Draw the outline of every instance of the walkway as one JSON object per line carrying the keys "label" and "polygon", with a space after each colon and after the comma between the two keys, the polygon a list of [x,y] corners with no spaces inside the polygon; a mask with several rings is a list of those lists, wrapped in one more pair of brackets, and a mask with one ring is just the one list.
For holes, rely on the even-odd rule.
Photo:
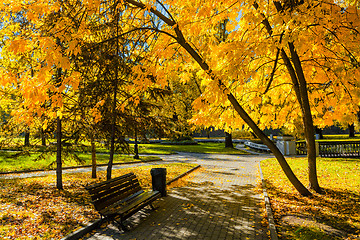
{"label": "walkway", "polygon": [[168,196],[155,202],[158,208],[154,211],[144,210],[136,214],[125,222],[130,227],[130,231],[126,232],[118,230],[116,226],[110,224],[87,235],[82,239],[91,240],[128,239],[146,240],[171,239],[194,239],[198,240],[223,239],[267,239],[266,228],[261,226],[261,213],[259,204],[264,201],[260,195],[253,191],[258,181],[258,164],[260,160],[265,159],[272,156],[268,155],[255,156],[251,155],[221,155],[186,153],[179,153],[178,155],[162,156],[165,161],[171,162],[176,161],[196,163],[202,165],[203,170],[193,173],[189,184],[185,187],[169,189]]}

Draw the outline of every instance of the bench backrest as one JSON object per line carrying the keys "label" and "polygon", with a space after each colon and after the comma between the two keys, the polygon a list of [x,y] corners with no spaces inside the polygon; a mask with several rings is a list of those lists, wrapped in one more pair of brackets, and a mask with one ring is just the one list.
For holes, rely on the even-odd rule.
{"label": "bench backrest", "polygon": [[129,196],[142,190],[141,186],[140,186],[139,182],[134,173],[130,173],[106,181],[89,186],[85,187],[88,191],[91,196],[94,205],[96,210],[99,211],[113,204],[122,200],[126,200]]}

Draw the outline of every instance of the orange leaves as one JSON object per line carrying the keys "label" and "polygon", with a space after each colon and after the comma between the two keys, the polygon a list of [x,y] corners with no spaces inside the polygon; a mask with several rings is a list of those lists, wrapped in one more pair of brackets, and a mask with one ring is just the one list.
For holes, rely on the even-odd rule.
{"label": "orange leaves", "polygon": [[9,48],[9,50],[13,52],[14,54],[18,54],[25,53],[28,48],[27,45],[28,44],[27,40],[18,38],[11,41]]}
{"label": "orange leaves", "polygon": [[[54,187],[55,176],[37,177],[25,179],[0,179],[0,239],[32,239],[36,238],[43,239],[60,239],[68,234],[85,225],[96,220],[100,217],[91,204],[91,200],[84,186],[92,184],[106,179],[106,171],[100,171],[96,180],[91,179],[89,173],[71,174],[65,174],[63,178],[65,191],[59,191]],[[113,173],[114,177],[122,175],[133,171],[139,179],[142,186],[146,188],[151,188],[151,180],[150,169],[155,166],[148,166],[114,170]],[[156,165],[156,167],[163,167],[167,168],[167,180],[172,179],[195,166],[190,164],[167,164],[165,165]],[[186,184],[186,181],[173,182],[172,187],[182,186]]]}

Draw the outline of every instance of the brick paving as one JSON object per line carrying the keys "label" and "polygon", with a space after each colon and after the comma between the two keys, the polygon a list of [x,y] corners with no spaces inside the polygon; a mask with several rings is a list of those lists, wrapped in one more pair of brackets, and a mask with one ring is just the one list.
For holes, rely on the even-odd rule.
{"label": "brick paving", "polygon": [[183,153],[177,155],[167,156],[162,156],[164,160],[169,161],[193,162],[202,165],[202,170],[192,173],[188,186],[169,189],[167,197],[157,200],[154,204],[157,208],[154,212],[147,207],[124,222],[131,229],[126,232],[119,230],[116,225],[111,224],[105,225],[83,237],[84,240],[133,239],[141,240],[162,239],[199,239],[203,240],[228,239],[253,239],[257,240],[268,239],[266,227],[261,226],[261,212],[259,204],[264,199],[253,190],[259,180],[258,165],[260,160],[270,157],[270,155],[255,156],[251,155],[222,155]]}

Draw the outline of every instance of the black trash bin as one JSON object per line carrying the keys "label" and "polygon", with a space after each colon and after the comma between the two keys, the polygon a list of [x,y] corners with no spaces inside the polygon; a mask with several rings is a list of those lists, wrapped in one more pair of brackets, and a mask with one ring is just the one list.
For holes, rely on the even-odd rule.
{"label": "black trash bin", "polygon": [[159,191],[160,192],[162,197],[166,196],[166,168],[154,168],[150,171],[152,178],[152,184],[153,190]]}

